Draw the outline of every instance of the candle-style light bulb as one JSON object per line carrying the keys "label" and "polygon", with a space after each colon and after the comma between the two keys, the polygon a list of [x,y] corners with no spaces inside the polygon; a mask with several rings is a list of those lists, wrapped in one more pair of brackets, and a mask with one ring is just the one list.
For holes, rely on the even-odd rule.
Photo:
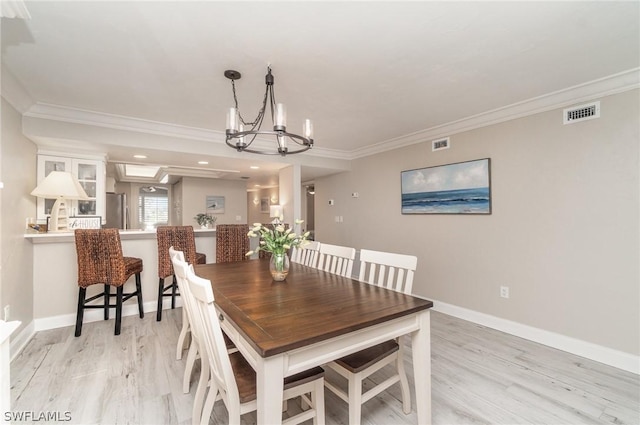
{"label": "candle-style light bulb", "polygon": [[303,125],[303,136],[308,139],[313,139],[313,125],[311,120],[310,119],[306,119]]}
{"label": "candle-style light bulb", "polygon": [[[239,147],[243,148],[246,146],[245,143],[245,136],[240,136],[242,137],[237,138],[236,146]],[[239,124],[239,132],[243,132],[244,130],[244,126],[241,124]]]}
{"label": "candle-style light bulb", "polygon": [[278,130],[286,131],[286,109],[284,104],[279,103],[275,105],[274,127],[274,131],[280,131]]}
{"label": "candle-style light bulb", "polygon": [[227,123],[226,128],[227,132],[232,133],[234,133],[238,131],[239,125],[239,120],[238,113],[237,109],[232,107],[233,108],[230,108],[227,114]]}

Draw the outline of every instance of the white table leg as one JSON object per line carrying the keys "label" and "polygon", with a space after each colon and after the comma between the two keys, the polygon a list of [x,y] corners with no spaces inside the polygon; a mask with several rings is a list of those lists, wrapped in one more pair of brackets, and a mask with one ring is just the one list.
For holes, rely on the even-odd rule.
{"label": "white table leg", "polygon": [[431,369],[430,346],[430,310],[424,310],[418,314],[417,318],[421,329],[412,334],[412,349],[416,398],[417,415],[419,424],[431,424],[432,420],[431,415]]}
{"label": "white table leg", "polygon": [[278,355],[266,358],[259,358],[257,366],[257,425],[268,425],[281,424],[282,420],[283,387],[284,383],[284,355]]}

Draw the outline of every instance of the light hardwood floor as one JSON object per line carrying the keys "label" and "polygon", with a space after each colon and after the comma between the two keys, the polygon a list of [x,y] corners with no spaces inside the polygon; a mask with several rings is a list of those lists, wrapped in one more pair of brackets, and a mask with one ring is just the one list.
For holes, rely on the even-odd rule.
{"label": "light hardwood floor", "polygon": [[[640,380],[639,376],[439,313],[432,312],[432,420],[437,424],[640,424]],[[121,336],[113,336],[113,320],[84,324],[81,338],[73,337],[73,327],[38,332],[11,366],[12,412],[61,412],[70,412],[71,423],[136,424],[190,424],[194,384],[190,394],[182,394],[181,386],[184,361],[175,361],[175,346],[180,327],[181,309],[164,313],[162,322],[156,322],[154,313],[140,319],[135,316],[123,318]],[[364,405],[362,423],[371,425],[416,424],[416,414],[402,414],[399,390],[397,385]],[[327,424],[345,424],[348,418],[347,405],[325,390]],[[210,424],[224,424],[228,422],[225,408],[220,401],[216,406]],[[255,424],[255,413],[243,416],[243,424]],[[410,349],[406,357],[408,374],[412,375]],[[300,408],[295,403],[288,403],[293,412]],[[384,380],[384,372],[372,378]]]}

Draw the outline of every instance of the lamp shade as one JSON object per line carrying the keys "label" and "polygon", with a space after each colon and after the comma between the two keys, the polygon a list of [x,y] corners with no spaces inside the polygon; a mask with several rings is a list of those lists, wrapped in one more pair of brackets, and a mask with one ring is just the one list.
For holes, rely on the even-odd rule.
{"label": "lamp shade", "polygon": [[31,195],[43,198],[60,198],[60,197],[68,199],[90,199],[74,175],[69,172],[57,171],[51,171],[38,185],[31,193]]}
{"label": "lamp shade", "polygon": [[279,205],[271,205],[270,208],[270,217],[273,218],[280,218],[282,215],[282,207]]}

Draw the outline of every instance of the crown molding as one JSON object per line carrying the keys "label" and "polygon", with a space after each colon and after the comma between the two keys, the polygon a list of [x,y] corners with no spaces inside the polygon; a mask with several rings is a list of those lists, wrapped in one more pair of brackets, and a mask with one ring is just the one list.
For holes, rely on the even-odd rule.
{"label": "crown molding", "polygon": [[589,101],[598,98],[640,88],[640,68],[635,68],[620,73],[564,89],[462,119],[385,141],[359,149],[350,152],[350,159],[356,159],[415,144],[511,120]]}
{"label": "crown molding", "polygon": [[[99,112],[40,102],[36,102],[29,107],[24,116],[34,118],[64,122],[98,127],[171,137],[225,144],[225,132],[161,122],[113,114]],[[334,159],[346,159],[347,154],[342,151],[316,147],[306,152],[311,156]],[[257,148],[265,150],[274,145],[273,141],[263,138],[258,138],[253,142]]]}
{"label": "crown molding", "polygon": [[[419,143],[519,118],[592,100],[598,98],[640,88],[640,68],[635,68],[620,73],[492,110],[462,119],[409,134],[351,151],[345,151],[315,147],[305,154],[320,158],[340,160],[352,160]],[[21,94],[15,97],[15,101],[9,100],[19,111],[25,110],[23,116],[121,130],[224,144],[226,139],[224,132],[105,113],[39,102],[34,103],[23,89]],[[253,142],[260,148],[268,148],[274,142],[264,139],[257,139]],[[18,84],[10,73],[6,73],[12,81],[10,85]]]}
{"label": "crown molding", "polygon": [[205,141],[219,141],[224,143],[224,133],[216,131],[200,128],[129,117],[121,115],[98,112],[59,105],[37,102],[23,114],[28,117],[86,125],[127,131],[131,131],[143,133]]}

